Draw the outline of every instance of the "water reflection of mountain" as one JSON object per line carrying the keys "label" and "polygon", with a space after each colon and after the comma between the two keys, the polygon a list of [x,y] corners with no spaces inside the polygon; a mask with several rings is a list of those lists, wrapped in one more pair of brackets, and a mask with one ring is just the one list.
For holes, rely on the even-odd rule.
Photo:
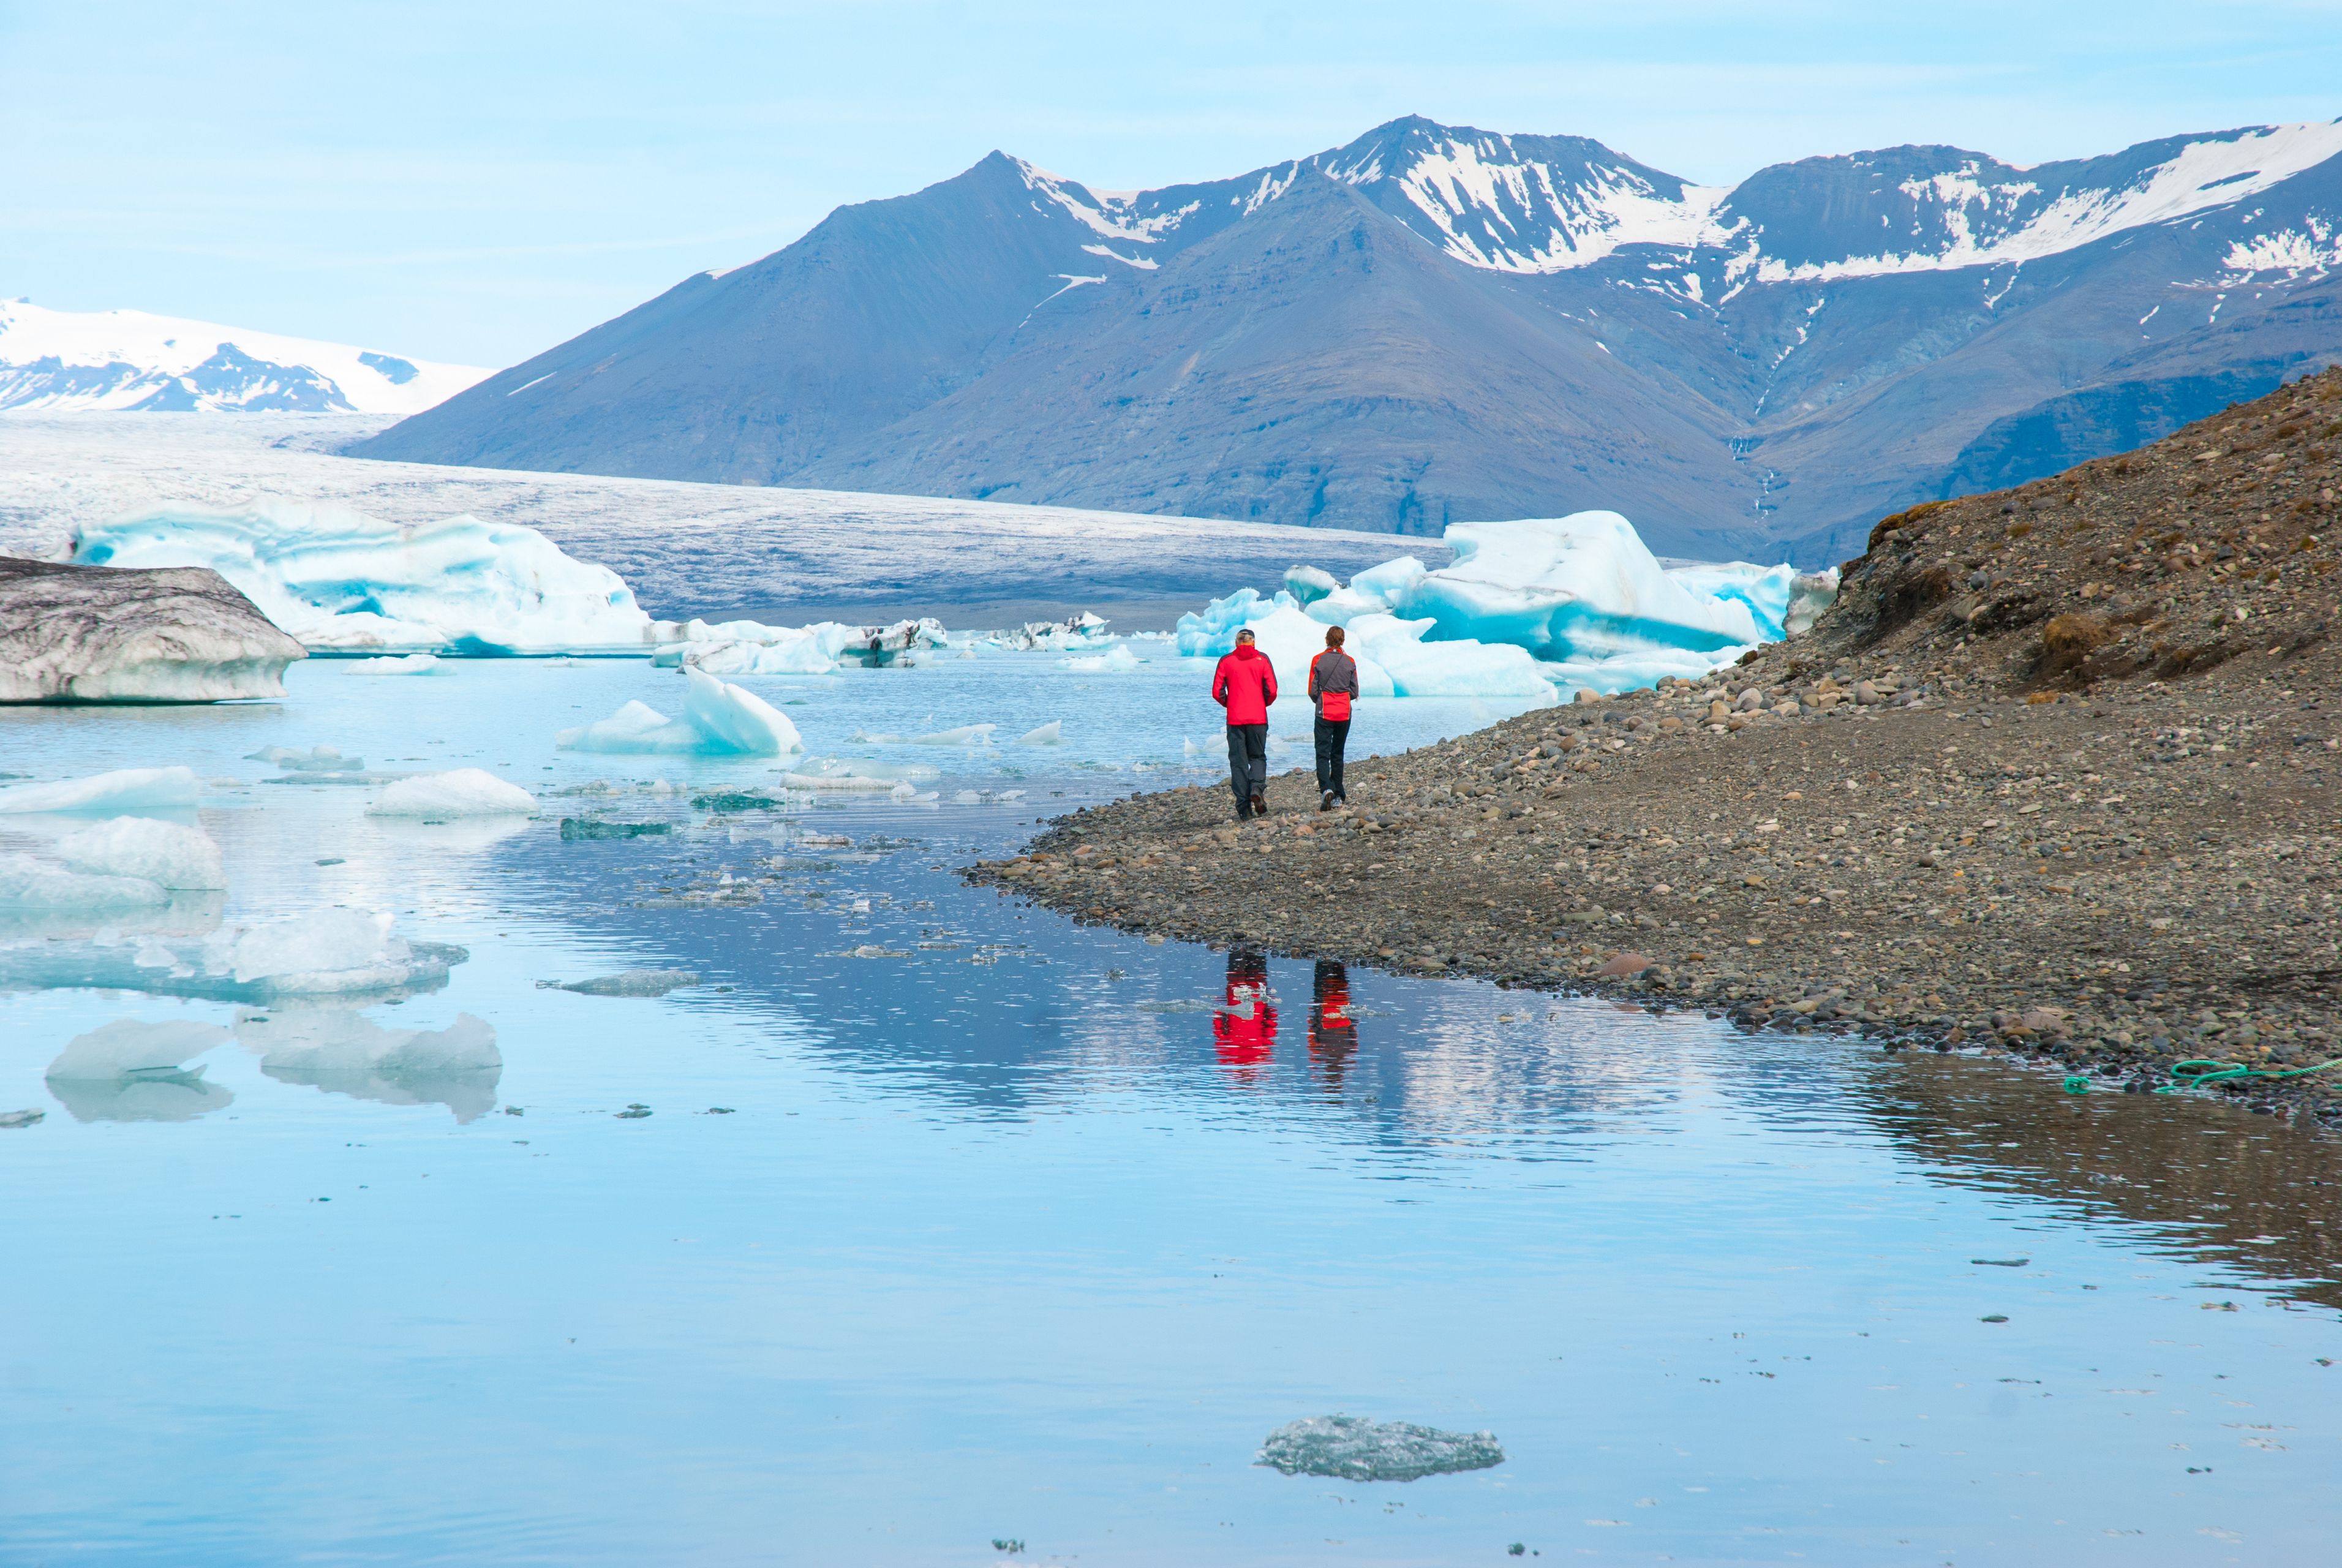
{"label": "water reflection of mountain", "polygon": [[2058,1094],[2055,1083],[1994,1064],[1909,1056],[1877,1064],[1849,1082],[1846,1093],[1865,1116],[1938,1180],[2040,1200],[2079,1219],[2125,1221],[2150,1229],[2172,1255],[2235,1266],[2277,1283],[2280,1294],[2342,1308],[2342,1143],[2226,1108],[2181,1103],[2166,1096]]}
{"label": "water reflection of mountain", "polygon": [[[722,864],[745,876],[776,847],[696,833],[673,838],[535,844],[499,854],[499,887],[626,963],[687,967],[734,990],[678,993],[668,1004],[747,1012],[846,1071],[875,1073],[974,1113],[1020,1113],[1106,1086],[1176,1097],[1206,1110],[1299,1117],[1397,1145],[1549,1136],[1606,1115],[1662,1104],[1678,1094],[1685,1054],[1666,1047],[1666,1024],[1585,1004],[1547,1020],[1552,1000],[1374,976],[1376,1006],[1330,1036],[1311,1016],[1318,983],[1311,964],[1275,960],[1253,1018],[1233,1017],[1255,976],[1232,977],[1230,954],[1179,944],[1139,946],[1116,933],[1079,928],[927,868],[999,846],[936,841],[937,818],[868,809],[823,814],[819,825],[859,834],[922,832],[929,842],[866,860],[782,853],[781,882],[745,906],[692,907],[685,899]],[[1653,1036],[1633,1050],[1618,1048],[1621,1032]]]}

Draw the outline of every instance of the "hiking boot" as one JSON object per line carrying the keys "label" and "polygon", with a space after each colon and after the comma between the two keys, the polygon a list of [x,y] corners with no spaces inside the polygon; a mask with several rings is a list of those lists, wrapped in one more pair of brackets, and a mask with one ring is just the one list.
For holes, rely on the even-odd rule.
{"label": "hiking boot", "polygon": [[1336,799],[1335,793],[1329,789],[1321,793],[1321,802],[1319,809],[1321,813],[1329,812],[1333,807]]}
{"label": "hiking boot", "polygon": [[1254,793],[1250,797],[1249,804],[1253,814],[1264,816],[1268,814],[1268,809],[1262,793]]}

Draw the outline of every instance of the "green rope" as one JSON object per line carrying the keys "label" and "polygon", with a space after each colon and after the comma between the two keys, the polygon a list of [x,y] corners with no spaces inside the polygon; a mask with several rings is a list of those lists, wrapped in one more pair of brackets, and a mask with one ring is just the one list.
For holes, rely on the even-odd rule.
{"label": "green rope", "polygon": [[2342,1056],[2314,1066],[2297,1069],[2281,1069],[2258,1067],[2211,1059],[2189,1059],[2174,1064],[2168,1071],[2182,1086],[2195,1086],[2231,1080],[2253,1080],[2274,1081],[2291,1079],[2326,1071],[2342,1065]]}

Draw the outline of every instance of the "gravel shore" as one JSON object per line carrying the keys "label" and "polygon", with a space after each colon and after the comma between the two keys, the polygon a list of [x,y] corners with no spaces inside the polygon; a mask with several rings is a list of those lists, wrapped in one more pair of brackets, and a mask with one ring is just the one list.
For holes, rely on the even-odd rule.
{"label": "gravel shore", "polygon": [[[1138,795],[1059,819],[1016,859],[976,864],[967,874],[1077,915],[1165,936],[1711,1010],[1752,1027],[1860,1032],[1887,1045],[1997,1050],[2134,1091],[2170,1084],[2174,1063],[2205,1057],[2284,1072],[2342,1056],[2337,766],[2342,766],[2335,495],[2342,439],[2342,372],[2327,372],[2135,452],[2011,491],[1928,505],[1882,522],[1820,624],[1708,680],[1539,711],[1437,745],[1353,765],[1351,808],[1320,814],[1305,772],[1271,781],[1271,817],[1237,826],[1224,787]],[[2231,1079],[2217,1086],[2264,1108],[2342,1120],[2342,1068],[2301,1077]]]}

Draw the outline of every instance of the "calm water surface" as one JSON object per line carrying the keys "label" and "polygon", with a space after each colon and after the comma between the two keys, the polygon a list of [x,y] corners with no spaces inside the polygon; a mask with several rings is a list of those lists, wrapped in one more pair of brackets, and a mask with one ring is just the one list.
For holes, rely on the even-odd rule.
{"label": "calm water surface", "polygon": [[[340,1006],[242,1005],[113,990],[0,989],[0,1108],[47,1112],[0,1138],[7,1247],[0,1316],[0,1562],[981,1563],[1036,1560],[1042,1563],[1496,1563],[1508,1551],[1622,1562],[1900,1563],[2330,1563],[2342,1502],[2342,1281],[2334,1149],[2267,1120],[2170,1100],[2057,1094],[2055,1082],[1957,1058],[1890,1058],[1825,1037],[1740,1037],[1706,1020],[1139,942],[962,887],[952,870],[1076,803],[1187,779],[1182,734],[1216,743],[1195,672],[1166,659],[1125,677],[1069,676],[1051,655],[991,656],[815,681],[753,683],[796,717],[816,754],[940,766],[933,801],[838,800],[717,818],[689,794],[773,780],[770,763],[573,757],[550,735],[636,696],[674,710],[678,677],[636,664],[495,664],[417,680],[302,665],[284,705],[115,713],[0,711],[0,770],[42,778],[179,761],[218,781],[199,818],[228,851],[227,922],[346,906],[395,911],[402,934],[469,950],[444,987]],[[1274,1426],[1334,1412],[1496,1433],[1510,1457],[1496,1469],[1395,1486],[1283,1476],[1251,1461]],[[363,815],[370,787],[285,782],[250,752],[323,742],[389,772],[482,764],[546,794],[538,822],[394,824]],[[356,1038],[366,1030],[492,1032],[493,1067],[304,1073],[270,1057],[286,1038]],[[46,1071],[70,1041],[120,1020],[205,1026],[178,1072],[53,1087]],[[1004,738],[1062,716],[1069,744],[970,754],[847,739],[993,722]],[[1497,716],[1462,704],[1363,709],[1391,749]],[[596,997],[543,987],[634,966],[693,969],[703,983],[657,998]],[[18,924],[5,954],[137,937],[136,930]],[[557,817],[672,822],[669,837],[564,843]],[[1221,1011],[1232,985],[1266,983],[1271,1002],[1248,1020]]]}

